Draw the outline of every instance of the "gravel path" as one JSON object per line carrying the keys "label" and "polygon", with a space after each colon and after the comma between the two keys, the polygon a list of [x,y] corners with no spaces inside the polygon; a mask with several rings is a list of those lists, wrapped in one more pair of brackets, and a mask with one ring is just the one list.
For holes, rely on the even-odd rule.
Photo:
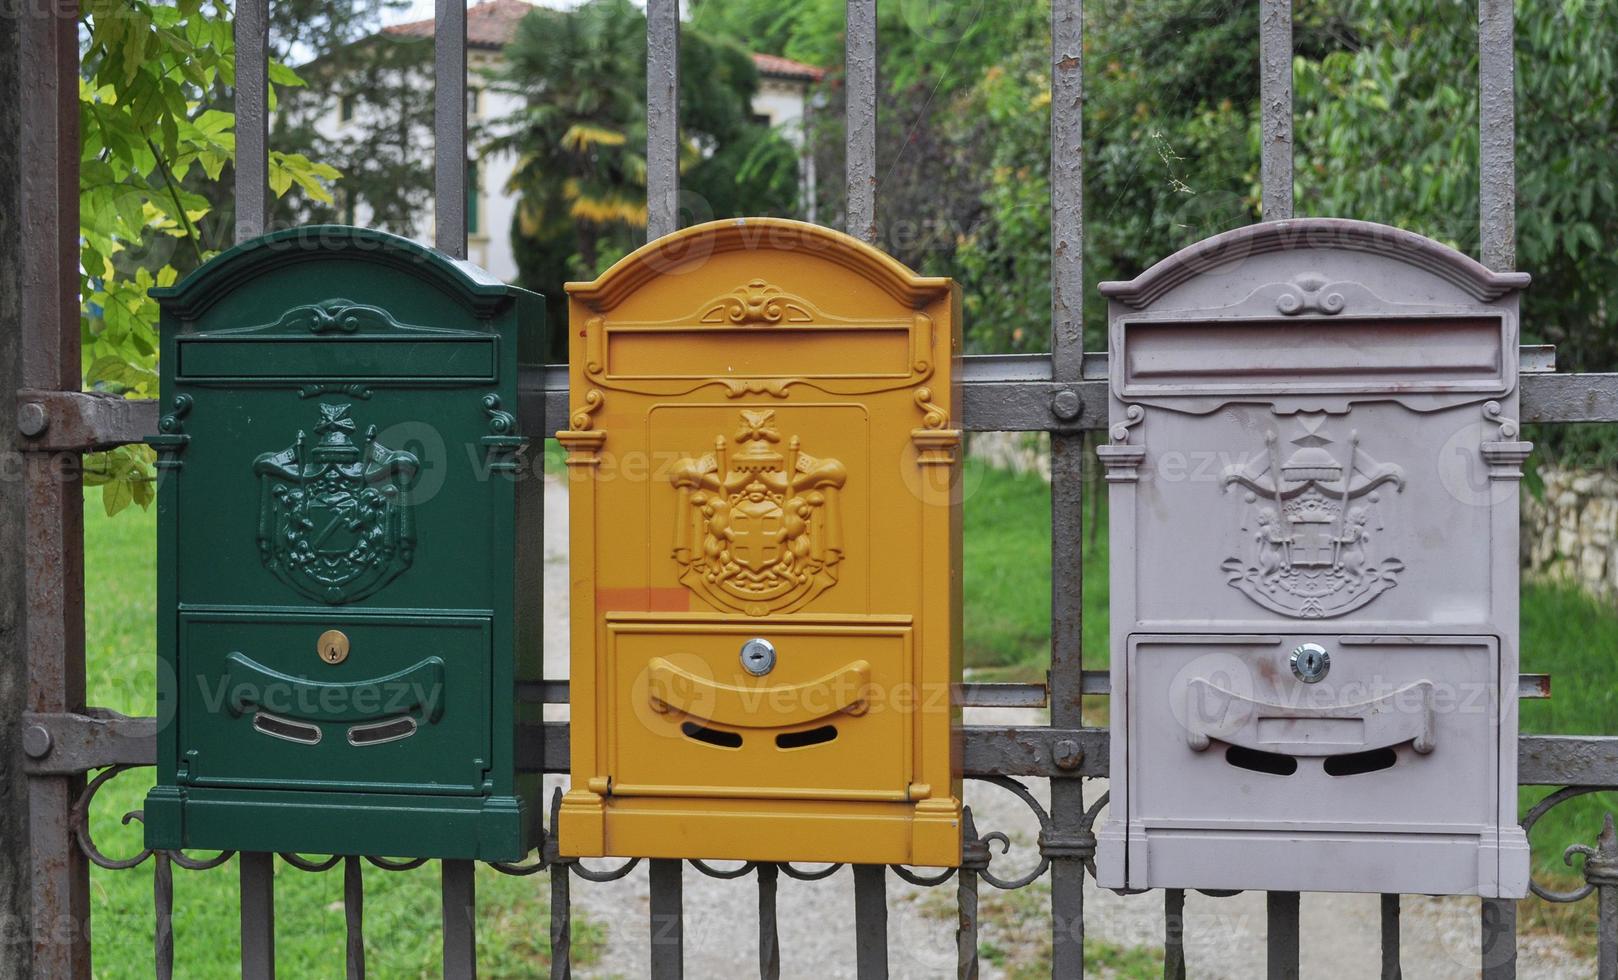
{"label": "gravel path", "polygon": [[[854,978],[853,877],[846,868],[819,882],[779,880],[778,924],[783,978]],[[684,875],[686,974],[694,978],[746,977],[757,974],[758,895],[755,879],[714,880],[687,866]],[[1379,900],[1375,895],[1305,894],[1301,900],[1303,976],[1349,980],[1378,976]],[[1264,975],[1265,912],[1263,894],[1247,893],[1219,900],[1194,893],[1187,899],[1185,941],[1192,976],[1241,980]],[[930,978],[954,975],[955,885],[916,889],[889,874],[889,961],[893,978]],[[1407,896],[1402,919],[1404,977],[1410,979],[1476,977],[1479,949],[1477,899]],[[573,879],[574,909],[606,928],[606,948],[598,963],[574,971],[580,977],[642,977],[649,971],[648,877],[643,866],[621,881],[601,885]],[[1048,929],[1048,892],[1043,881],[1017,893],[1003,893],[980,883],[981,948],[992,946],[1001,952],[981,965],[983,978],[1004,977],[1008,967],[1038,954]],[[1163,913],[1161,892],[1121,897],[1087,882],[1084,907],[1088,938],[1118,950],[1162,948]],[[567,493],[559,480],[546,480],[546,671],[553,678],[567,674]],[[968,780],[965,791],[980,833],[999,829],[1012,838],[1011,852],[994,861],[995,871],[1006,878],[1033,866],[1038,822],[1023,803],[998,787]],[[1520,978],[1581,978],[1593,975],[1593,963],[1578,959],[1555,937],[1531,937],[1520,942]],[[966,721],[973,724],[1044,724],[1043,711],[969,708]],[[1042,780],[1027,781],[1043,805],[1049,796]],[[1104,780],[1086,783],[1087,799],[1105,791]],[[549,718],[566,719],[566,705],[548,706]]]}

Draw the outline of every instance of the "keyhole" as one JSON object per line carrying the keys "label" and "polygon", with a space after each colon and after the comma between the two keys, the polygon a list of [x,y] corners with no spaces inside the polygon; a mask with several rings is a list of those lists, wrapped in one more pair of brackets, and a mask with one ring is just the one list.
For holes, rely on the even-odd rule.
{"label": "keyhole", "polygon": [[349,639],[342,631],[333,629],[325,632],[320,636],[317,642],[317,653],[324,662],[333,665],[339,664],[345,661],[350,649]]}
{"label": "keyhole", "polygon": [[1302,682],[1312,684],[1318,682],[1325,677],[1330,668],[1330,655],[1322,646],[1312,643],[1299,645],[1291,654],[1290,663],[1294,675]]}
{"label": "keyhole", "polygon": [[740,653],[740,659],[744,669],[755,676],[761,676],[770,672],[774,667],[776,660],[776,650],[770,642],[762,638],[751,638],[743,644]]}

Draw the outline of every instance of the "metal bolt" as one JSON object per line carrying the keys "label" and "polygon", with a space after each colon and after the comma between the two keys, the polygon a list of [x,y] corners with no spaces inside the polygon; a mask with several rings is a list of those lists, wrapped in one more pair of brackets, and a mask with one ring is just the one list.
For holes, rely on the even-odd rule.
{"label": "metal bolt", "polygon": [[22,734],[22,746],[24,751],[29,758],[40,759],[47,755],[51,751],[53,743],[51,734],[44,726],[36,724],[25,728]]}
{"label": "metal bolt", "polygon": [[1081,746],[1074,739],[1060,739],[1053,745],[1052,756],[1053,761],[1058,768],[1067,771],[1077,769],[1082,763],[1084,754]]}
{"label": "metal bolt", "polygon": [[1070,389],[1058,390],[1052,397],[1051,411],[1058,419],[1068,422],[1076,421],[1082,413],[1082,401],[1077,391]]}
{"label": "metal bolt", "polygon": [[38,436],[46,430],[49,420],[45,407],[42,403],[34,402],[27,402],[19,405],[17,420],[19,429],[23,435],[31,437]]}

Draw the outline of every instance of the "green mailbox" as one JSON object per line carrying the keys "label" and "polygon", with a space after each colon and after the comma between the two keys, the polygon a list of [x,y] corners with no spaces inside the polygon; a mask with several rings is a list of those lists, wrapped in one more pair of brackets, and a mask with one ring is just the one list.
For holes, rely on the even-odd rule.
{"label": "green mailbox", "polygon": [[542,355],[542,298],[403,238],[362,229],[318,225],[278,232],[225,251],[172,288],[153,290],[162,307],[160,432],[150,440],[159,458],[158,638],[160,691],[157,783],[144,804],[147,846],[516,860],[537,840],[539,774],[517,772],[515,743],[521,723],[539,723],[541,705],[518,697],[520,687],[541,677],[541,485],[518,421],[518,366]]}

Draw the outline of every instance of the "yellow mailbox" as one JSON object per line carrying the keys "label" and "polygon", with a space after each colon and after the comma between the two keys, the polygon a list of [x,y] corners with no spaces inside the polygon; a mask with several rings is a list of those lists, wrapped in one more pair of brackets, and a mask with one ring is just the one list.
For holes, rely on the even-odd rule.
{"label": "yellow mailbox", "polygon": [[655,241],[624,258],[594,282],[569,284],[571,413],[558,438],[567,450],[571,513],[571,788],[560,809],[560,846],[563,854],[956,865],[960,854],[959,714],[949,696],[960,675],[960,597],[958,291],[949,279],[919,277],[885,254],[835,231],[785,219],[749,219],[707,223]]}

